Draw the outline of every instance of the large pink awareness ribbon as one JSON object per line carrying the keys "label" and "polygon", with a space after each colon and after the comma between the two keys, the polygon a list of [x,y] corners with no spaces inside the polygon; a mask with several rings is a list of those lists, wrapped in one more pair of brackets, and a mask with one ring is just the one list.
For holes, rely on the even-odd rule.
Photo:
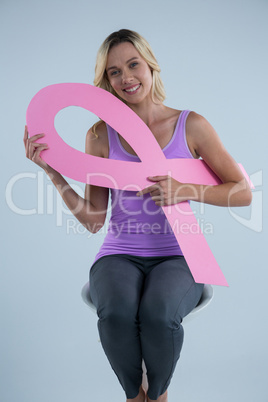
{"label": "large pink awareness ribbon", "polygon": [[[45,139],[39,141],[49,144],[49,149],[42,153],[42,158],[52,167],[60,173],[74,180],[98,186],[136,191],[153,184],[146,179],[148,176],[163,175],[169,175],[183,183],[190,183],[215,185],[221,183],[219,179],[202,160],[188,159],[167,159],[152,133],[143,121],[126,105],[117,98],[105,90],[86,84],[76,83],[53,84],[40,90],[33,98],[28,106],[26,118],[30,136],[41,133],[46,133]],[[66,144],[58,134],[54,126],[55,117],[58,112],[67,106],[78,106],[91,111],[113,128],[124,137],[140,158],[141,162],[133,162],[114,160],[93,156],[77,150]],[[182,202],[175,205],[162,207],[196,282],[225,286],[228,284],[200,229],[191,234],[191,228],[200,227],[188,202]],[[242,166],[239,166],[250,184],[250,181]],[[181,226],[185,230],[179,230]],[[185,228],[189,228],[188,232]]]}

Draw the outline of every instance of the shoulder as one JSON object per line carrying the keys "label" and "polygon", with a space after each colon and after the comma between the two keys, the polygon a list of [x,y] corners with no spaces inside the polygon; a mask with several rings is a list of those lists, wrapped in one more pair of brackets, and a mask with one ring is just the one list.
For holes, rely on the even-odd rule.
{"label": "shoulder", "polygon": [[187,127],[189,131],[193,132],[205,130],[209,126],[211,127],[208,121],[201,115],[191,110],[187,118]]}
{"label": "shoulder", "polygon": [[218,147],[222,145],[218,135],[215,130],[205,117],[193,111],[191,111],[188,116],[186,122],[186,131],[187,141],[190,149],[194,156],[194,157],[198,157],[203,155],[206,149],[214,147]]}
{"label": "shoulder", "polygon": [[102,121],[96,124],[95,131],[93,128],[94,126],[89,129],[86,135],[86,153],[88,153],[95,156],[99,156],[101,157],[108,158],[109,154],[109,144],[106,123]]}
{"label": "shoulder", "polygon": [[191,112],[189,116],[188,127],[186,122],[186,124],[188,131],[188,135],[187,140],[191,141],[191,145],[198,156],[200,156],[214,172],[223,182],[234,181],[239,181],[243,177],[240,169],[232,157],[225,148],[217,133],[210,123],[202,116],[197,114],[198,113]]}

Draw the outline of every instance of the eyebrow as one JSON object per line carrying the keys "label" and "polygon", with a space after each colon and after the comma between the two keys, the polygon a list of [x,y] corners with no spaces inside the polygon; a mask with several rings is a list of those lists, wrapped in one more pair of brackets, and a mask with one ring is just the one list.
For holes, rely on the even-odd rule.
{"label": "eyebrow", "polygon": [[[132,57],[132,58],[126,61],[126,64],[130,62],[131,61],[138,59],[138,57]],[[112,66],[110,67],[106,70],[108,73],[109,70],[119,68],[116,66]]]}

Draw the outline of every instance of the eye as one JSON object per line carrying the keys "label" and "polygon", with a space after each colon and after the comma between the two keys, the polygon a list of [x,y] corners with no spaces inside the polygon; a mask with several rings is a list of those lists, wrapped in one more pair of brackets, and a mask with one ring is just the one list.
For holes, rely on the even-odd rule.
{"label": "eye", "polygon": [[115,71],[112,71],[110,75],[113,76],[118,74],[120,72],[117,70],[113,70]]}
{"label": "eye", "polygon": [[137,65],[139,64],[136,62],[134,62],[130,64],[131,69],[132,68],[136,66]]}

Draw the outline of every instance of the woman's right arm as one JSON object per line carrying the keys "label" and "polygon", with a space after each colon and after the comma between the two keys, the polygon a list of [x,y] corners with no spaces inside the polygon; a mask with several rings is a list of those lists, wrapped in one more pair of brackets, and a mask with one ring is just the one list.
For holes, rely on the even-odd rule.
{"label": "woman's right arm", "polygon": [[[66,205],[83,226],[85,226],[90,232],[95,233],[101,229],[105,221],[107,210],[109,192],[108,188],[99,187],[86,184],[85,197],[80,197],[71,187],[59,172],[55,170],[50,166],[41,158],[40,153],[48,148],[47,144],[43,143],[36,143],[36,140],[41,139],[46,134],[39,134],[29,138],[27,127],[25,127],[24,140],[25,149],[27,157],[39,166],[43,168],[50,178],[57,189]],[[86,153],[101,157],[108,157],[109,150],[108,145],[107,133],[105,133],[106,128],[105,125],[99,125],[97,131],[98,137],[93,135],[91,129],[88,131],[86,139]]]}

